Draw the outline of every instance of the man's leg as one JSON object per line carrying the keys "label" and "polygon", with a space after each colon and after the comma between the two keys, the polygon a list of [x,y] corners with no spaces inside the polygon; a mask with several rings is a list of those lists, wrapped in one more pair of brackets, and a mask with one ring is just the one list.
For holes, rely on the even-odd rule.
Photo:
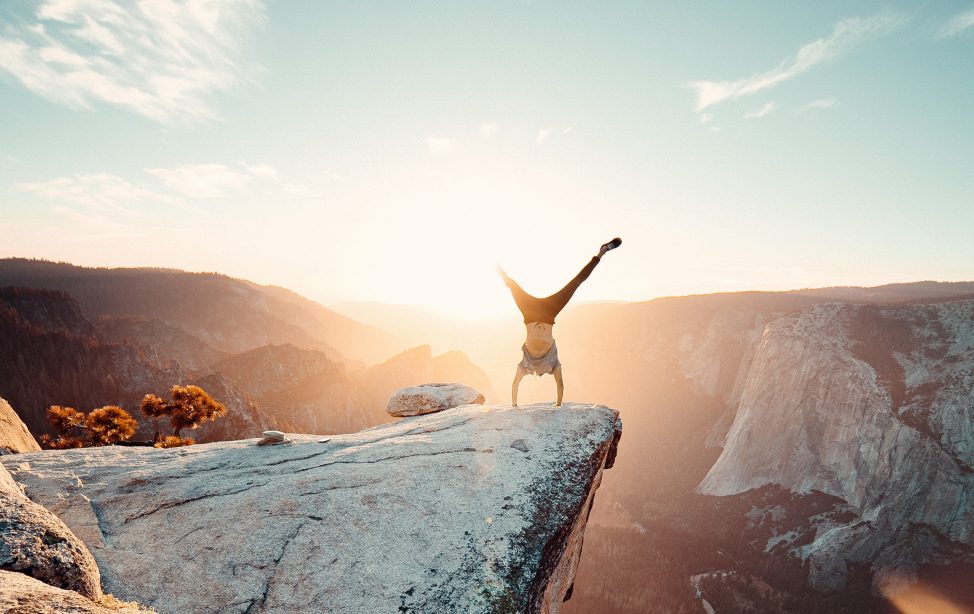
{"label": "man's leg", "polygon": [[519,364],[517,368],[515,376],[512,385],[512,406],[517,408],[517,399],[519,387],[520,383],[524,376],[525,372],[523,368]]}
{"label": "man's leg", "polygon": [[554,369],[552,373],[556,382],[557,388],[557,397],[556,406],[561,406],[562,402],[564,389],[564,385],[561,364]]}
{"label": "man's leg", "polygon": [[535,307],[539,299],[529,294],[504,272],[503,269],[498,268],[498,272],[502,277],[505,283],[510,290],[517,306],[524,317],[527,317],[528,312],[533,311],[532,307]]}
{"label": "man's leg", "polygon": [[595,256],[591,260],[579,273],[560,290],[551,296],[541,299],[541,303],[546,315],[553,319],[567,304],[577,289],[591,274],[600,261],[600,256]]}
{"label": "man's leg", "polygon": [[567,304],[577,289],[590,275],[606,252],[621,246],[621,239],[616,238],[601,246],[599,251],[568,284],[556,293],[539,301],[547,317],[553,320]]}

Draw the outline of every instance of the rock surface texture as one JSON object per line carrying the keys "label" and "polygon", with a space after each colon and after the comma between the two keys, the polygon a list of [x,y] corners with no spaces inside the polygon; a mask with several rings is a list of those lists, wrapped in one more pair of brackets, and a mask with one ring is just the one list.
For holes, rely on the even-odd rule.
{"label": "rock surface texture", "polygon": [[0,454],[29,452],[34,451],[39,451],[40,447],[23,422],[6,400],[0,398]]}
{"label": "rock surface texture", "polygon": [[795,553],[810,560],[810,580],[818,589],[835,590],[845,583],[848,562],[870,562],[880,575],[937,561],[939,548],[950,543],[973,544],[974,536],[974,396],[974,300],[961,300],[935,304],[884,307],[834,304],[817,305],[770,323],[754,357],[725,449],[698,489],[706,495],[730,495],[773,483],[797,492],[821,491],[845,499],[859,514],[849,523],[820,525],[813,543],[796,548]]}
{"label": "rock surface texture", "polygon": [[485,399],[483,395],[471,387],[456,383],[431,383],[399,389],[392,395],[387,404],[386,409],[391,415],[400,417],[422,415],[433,413],[468,404],[483,404]]}
{"label": "rock surface texture", "polygon": [[106,589],[121,599],[136,600],[164,612],[555,612],[571,589],[589,508],[622,429],[617,412],[602,406],[569,404],[520,407],[468,405],[426,416],[415,417],[320,443],[311,436],[294,436],[295,445],[255,447],[251,441],[215,443],[168,450],[120,447],[38,453],[1,459],[35,499],[50,506],[70,502],[64,514],[93,549]]}
{"label": "rock surface texture", "polygon": [[0,612],[7,614],[135,614],[150,611],[141,609],[133,604],[121,604],[109,598],[104,598],[96,602],[81,596],[75,592],[54,587],[23,574],[0,570]]}
{"label": "rock surface texture", "polygon": [[99,571],[91,555],[85,546],[60,519],[42,506],[28,499],[4,468],[0,466],[0,570],[20,572],[53,586],[74,591],[93,599],[101,598]]}

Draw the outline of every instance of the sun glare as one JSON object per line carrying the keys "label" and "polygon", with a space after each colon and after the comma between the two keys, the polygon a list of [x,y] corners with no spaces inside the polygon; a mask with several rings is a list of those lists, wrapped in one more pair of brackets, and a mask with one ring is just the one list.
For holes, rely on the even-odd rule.
{"label": "sun glare", "polygon": [[883,588],[883,593],[901,614],[970,614],[968,610],[956,605],[933,589],[923,584],[911,584],[903,582],[894,582]]}

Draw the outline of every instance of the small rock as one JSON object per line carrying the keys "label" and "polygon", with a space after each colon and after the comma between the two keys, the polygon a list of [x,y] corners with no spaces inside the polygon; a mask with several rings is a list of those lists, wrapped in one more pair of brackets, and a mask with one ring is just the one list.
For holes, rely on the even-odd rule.
{"label": "small rock", "polygon": [[263,437],[255,444],[259,446],[268,445],[273,445],[287,443],[291,443],[291,440],[286,437],[285,433],[280,431],[271,430],[263,432]]}
{"label": "small rock", "polygon": [[429,414],[468,404],[483,404],[485,399],[483,395],[472,388],[458,383],[433,383],[418,386],[403,388],[394,393],[387,403],[386,411],[394,416],[402,417]]}
{"label": "small rock", "polygon": [[524,440],[525,439],[518,439],[511,443],[511,447],[525,453],[527,453],[529,450]]}

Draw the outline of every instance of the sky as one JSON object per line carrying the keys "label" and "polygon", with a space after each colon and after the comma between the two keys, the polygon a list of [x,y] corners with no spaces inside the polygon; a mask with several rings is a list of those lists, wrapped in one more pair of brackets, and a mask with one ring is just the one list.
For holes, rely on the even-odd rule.
{"label": "sky", "polygon": [[500,265],[529,291],[542,296],[556,291],[612,236],[624,239],[576,294],[578,300],[644,300],[663,295],[974,278],[974,2],[567,2],[514,0],[490,2],[348,2],[233,0],[152,1],[54,0],[4,2],[0,16],[0,256],[34,257],[92,266],[154,266],[218,272],[292,289],[320,302],[371,301],[416,304],[461,317],[507,313],[513,306],[494,268]]}

